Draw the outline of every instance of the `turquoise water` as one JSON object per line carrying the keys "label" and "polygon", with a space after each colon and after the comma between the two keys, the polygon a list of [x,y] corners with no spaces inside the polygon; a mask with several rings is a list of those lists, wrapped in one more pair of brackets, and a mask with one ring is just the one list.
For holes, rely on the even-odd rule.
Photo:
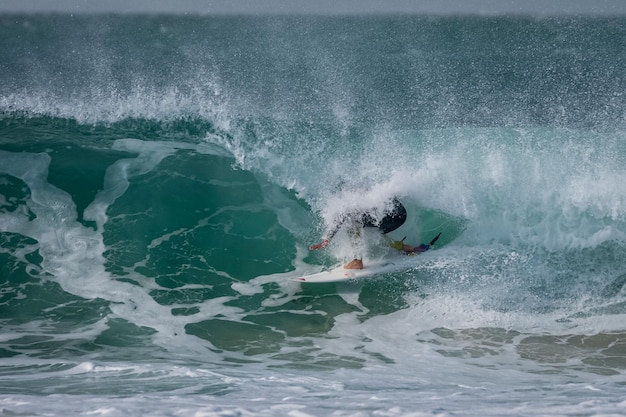
{"label": "turquoise water", "polygon": [[[622,49],[626,20],[389,16],[367,17],[20,16],[0,16],[0,346],[0,408],[2,415],[358,416],[453,415],[621,415],[626,366],[626,245],[626,52]],[[443,232],[436,248],[416,258],[409,269],[346,284],[306,286],[289,279],[349,260],[356,250],[345,230],[323,251],[309,252],[338,214],[355,208],[382,207],[390,197],[398,196],[409,212],[407,223],[391,236],[417,245]],[[376,235],[365,233],[359,247],[367,262],[387,254]]]}

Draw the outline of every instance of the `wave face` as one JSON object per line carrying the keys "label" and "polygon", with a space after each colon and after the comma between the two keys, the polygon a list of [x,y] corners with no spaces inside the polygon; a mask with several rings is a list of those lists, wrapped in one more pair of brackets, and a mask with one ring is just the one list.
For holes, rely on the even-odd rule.
{"label": "wave face", "polygon": [[[626,169],[626,20],[605,18],[347,17],[45,16],[0,16],[0,321],[0,397],[6,414],[209,415],[457,415],[471,410],[476,415],[599,414],[621,413],[626,359]],[[410,269],[343,285],[302,286],[288,279],[345,261],[355,253],[350,238],[343,229],[327,250],[308,251],[343,212],[368,208],[383,209],[391,197],[398,197],[408,209],[408,221],[390,236],[417,245],[443,232],[436,249],[418,257]],[[384,252],[375,233],[365,233],[361,243],[366,263]]]}

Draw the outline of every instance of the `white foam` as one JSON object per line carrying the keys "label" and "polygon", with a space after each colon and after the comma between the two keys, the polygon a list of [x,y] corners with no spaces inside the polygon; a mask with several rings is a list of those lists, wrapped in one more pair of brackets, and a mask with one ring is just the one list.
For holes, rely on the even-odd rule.
{"label": "white foam", "polygon": [[[214,153],[211,146],[161,142],[145,142],[129,139],[117,141],[113,148],[138,154],[135,158],[126,158],[117,161],[107,169],[102,189],[85,211],[85,219],[97,221],[96,231],[77,222],[76,206],[68,194],[47,182],[50,155],[44,154],[15,153],[0,151],[0,158],[3,162],[0,171],[24,181],[31,191],[31,197],[27,202],[28,207],[36,216],[34,220],[29,220],[28,213],[14,212],[0,216],[0,231],[19,233],[37,240],[42,261],[41,270],[53,276],[54,281],[60,284],[65,291],[86,299],[101,298],[110,302],[111,318],[120,317],[138,326],[143,326],[158,330],[153,340],[168,345],[176,342],[177,338],[185,337],[184,327],[189,320],[183,316],[172,316],[171,311],[174,306],[161,306],[149,294],[151,286],[139,286],[116,280],[105,268],[103,233],[108,218],[106,213],[109,206],[127,191],[131,178],[151,171],[165,158],[175,153],[179,149],[191,149],[199,152]],[[211,317],[220,312],[232,317],[240,317],[240,309],[224,306],[225,298],[210,299],[200,307],[200,317]],[[184,344],[193,349],[205,349],[197,338],[189,336],[189,340]]]}
{"label": "white foam", "polygon": [[[343,214],[354,210],[375,208],[380,213],[388,199],[397,195],[411,210],[427,208],[437,210],[466,222],[467,244],[489,244],[495,241],[511,245],[536,246],[553,251],[595,247],[609,241],[624,241],[626,218],[626,176],[621,159],[621,132],[592,133],[584,131],[553,129],[469,129],[465,128],[407,132],[379,132],[363,138],[361,146],[366,150],[366,156],[360,157],[354,149],[344,149],[339,142],[338,149],[326,163],[332,167],[330,177],[325,170],[310,179],[321,184],[317,189],[318,195],[306,197],[314,210],[319,212],[327,228],[332,227]],[[299,178],[301,188],[312,189],[313,185],[305,186],[301,183],[309,178]],[[342,176],[344,189],[338,191],[337,184]]]}

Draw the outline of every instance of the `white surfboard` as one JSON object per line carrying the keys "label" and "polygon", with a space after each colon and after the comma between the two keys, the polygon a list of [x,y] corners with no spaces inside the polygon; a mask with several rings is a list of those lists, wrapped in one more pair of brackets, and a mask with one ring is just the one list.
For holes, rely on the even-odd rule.
{"label": "white surfboard", "polygon": [[409,268],[417,259],[417,255],[410,256],[404,255],[400,255],[390,258],[370,263],[366,262],[363,269],[345,269],[342,265],[335,268],[308,275],[291,279],[294,281],[305,283],[332,283],[349,281],[354,279],[358,279],[384,273],[393,272],[400,270]]}
{"label": "white surfboard", "polygon": [[393,272],[409,268],[415,261],[418,255],[429,250],[441,236],[441,231],[428,245],[422,244],[415,248],[415,252],[407,255],[401,254],[380,260],[376,261],[365,261],[363,269],[347,269],[342,266],[338,266],[331,269],[308,275],[292,278],[292,281],[304,283],[332,283],[348,281],[367,277],[379,274]]}

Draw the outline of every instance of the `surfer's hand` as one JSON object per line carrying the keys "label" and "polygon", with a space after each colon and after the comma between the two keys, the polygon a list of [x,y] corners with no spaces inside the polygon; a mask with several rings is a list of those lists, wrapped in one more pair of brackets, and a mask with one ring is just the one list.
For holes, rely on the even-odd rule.
{"label": "surfer's hand", "polygon": [[422,244],[421,245],[414,247],[411,252],[414,253],[421,253],[427,251],[430,247],[430,245]]}
{"label": "surfer's hand", "polygon": [[328,246],[330,242],[328,239],[324,239],[323,241],[317,244],[313,245],[310,246],[310,250],[316,250],[327,247]]}

